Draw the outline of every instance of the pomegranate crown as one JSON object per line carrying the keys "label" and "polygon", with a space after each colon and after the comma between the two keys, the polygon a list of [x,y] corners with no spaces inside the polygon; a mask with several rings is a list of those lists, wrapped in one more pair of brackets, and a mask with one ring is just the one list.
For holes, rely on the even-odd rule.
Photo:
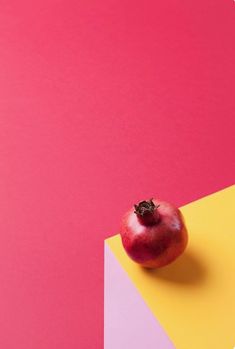
{"label": "pomegranate crown", "polygon": [[146,214],[153,213],[154,210],[160,206],[161,205],[158,205],[156,206],[153,201],[153,198],[152,198],[147,201],[146,200],[142,201],[137,204],[134,205],[135,211],[133,212],[140,216],[144,216]]}

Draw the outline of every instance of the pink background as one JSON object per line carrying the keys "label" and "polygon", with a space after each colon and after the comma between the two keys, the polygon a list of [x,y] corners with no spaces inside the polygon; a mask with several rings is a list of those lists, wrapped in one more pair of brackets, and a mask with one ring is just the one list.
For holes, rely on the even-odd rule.
{"label": "pink background", "polygon": [[105,243],[104,290],[105,299],[104,310],[104,349],[176,349],[164,329],[157,320],[140,295],[137,289],[130,279],[126,271],[121,266],[109,247]]}
{"label": "pink background", "polygon": [[117,232],[120,218],[127,208],[139,200],[157,195],[181,205],[232,184],[235,177],[234,142],[235,78],[235,4],[233,0],[162,1],[126,1],[60,0],[26,1],[2,0],[0,4],[0,347],[6,349],[73,349],[78,348],[101,349],[103,345],[103,239]]}

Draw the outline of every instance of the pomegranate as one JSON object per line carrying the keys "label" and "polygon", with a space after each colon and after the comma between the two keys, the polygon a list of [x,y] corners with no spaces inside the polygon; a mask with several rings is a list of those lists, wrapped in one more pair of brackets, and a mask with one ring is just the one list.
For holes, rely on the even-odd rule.
{"label": "pomegranate", "polygon": [[120,233],[123,246],[129,257],[134,261],[145,267],[152,268],[160,268],[170,263],[183,253],[187,245],[188,239],[188,235],[182,214],[178,208],[168,202],[156,199],[151,199],[149,200],[140,202],[127,212],[123,217],[120,229]]}

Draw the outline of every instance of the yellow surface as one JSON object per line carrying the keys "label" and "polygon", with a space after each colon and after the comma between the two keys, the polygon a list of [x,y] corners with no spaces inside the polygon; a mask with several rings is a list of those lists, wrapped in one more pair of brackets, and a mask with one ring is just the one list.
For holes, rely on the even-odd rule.
{"label": "yellow surface", "polygon": [[109,238],[106,242],[144,299],[175,345],[177,349],[233,349],[235,345],[235,185],[180,208],[184,215],[189,234],[189,245],[184,254],[176,261],[167,267],[153,271],[146,270],[138,266],[127,257],[122,247],[119,235]]}

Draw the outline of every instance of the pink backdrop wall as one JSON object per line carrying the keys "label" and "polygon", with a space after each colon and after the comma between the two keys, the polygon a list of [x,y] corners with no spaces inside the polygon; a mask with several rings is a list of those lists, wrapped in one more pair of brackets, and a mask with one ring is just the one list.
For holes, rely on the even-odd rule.
{"label": "pink backdrop wall", "polygon": [[234,148],[235,72],[235,4],[233,0],[161,1],[142,1],[44,0],[40,2],[3,0],[0,4],[0,346],[6,349],[73,349],[78,348],[101,349],[103,345],[103,239],[117,232],[120,218],[127,208],[138,200],[157,195],[181,205],[234,183],[235,174]]}

